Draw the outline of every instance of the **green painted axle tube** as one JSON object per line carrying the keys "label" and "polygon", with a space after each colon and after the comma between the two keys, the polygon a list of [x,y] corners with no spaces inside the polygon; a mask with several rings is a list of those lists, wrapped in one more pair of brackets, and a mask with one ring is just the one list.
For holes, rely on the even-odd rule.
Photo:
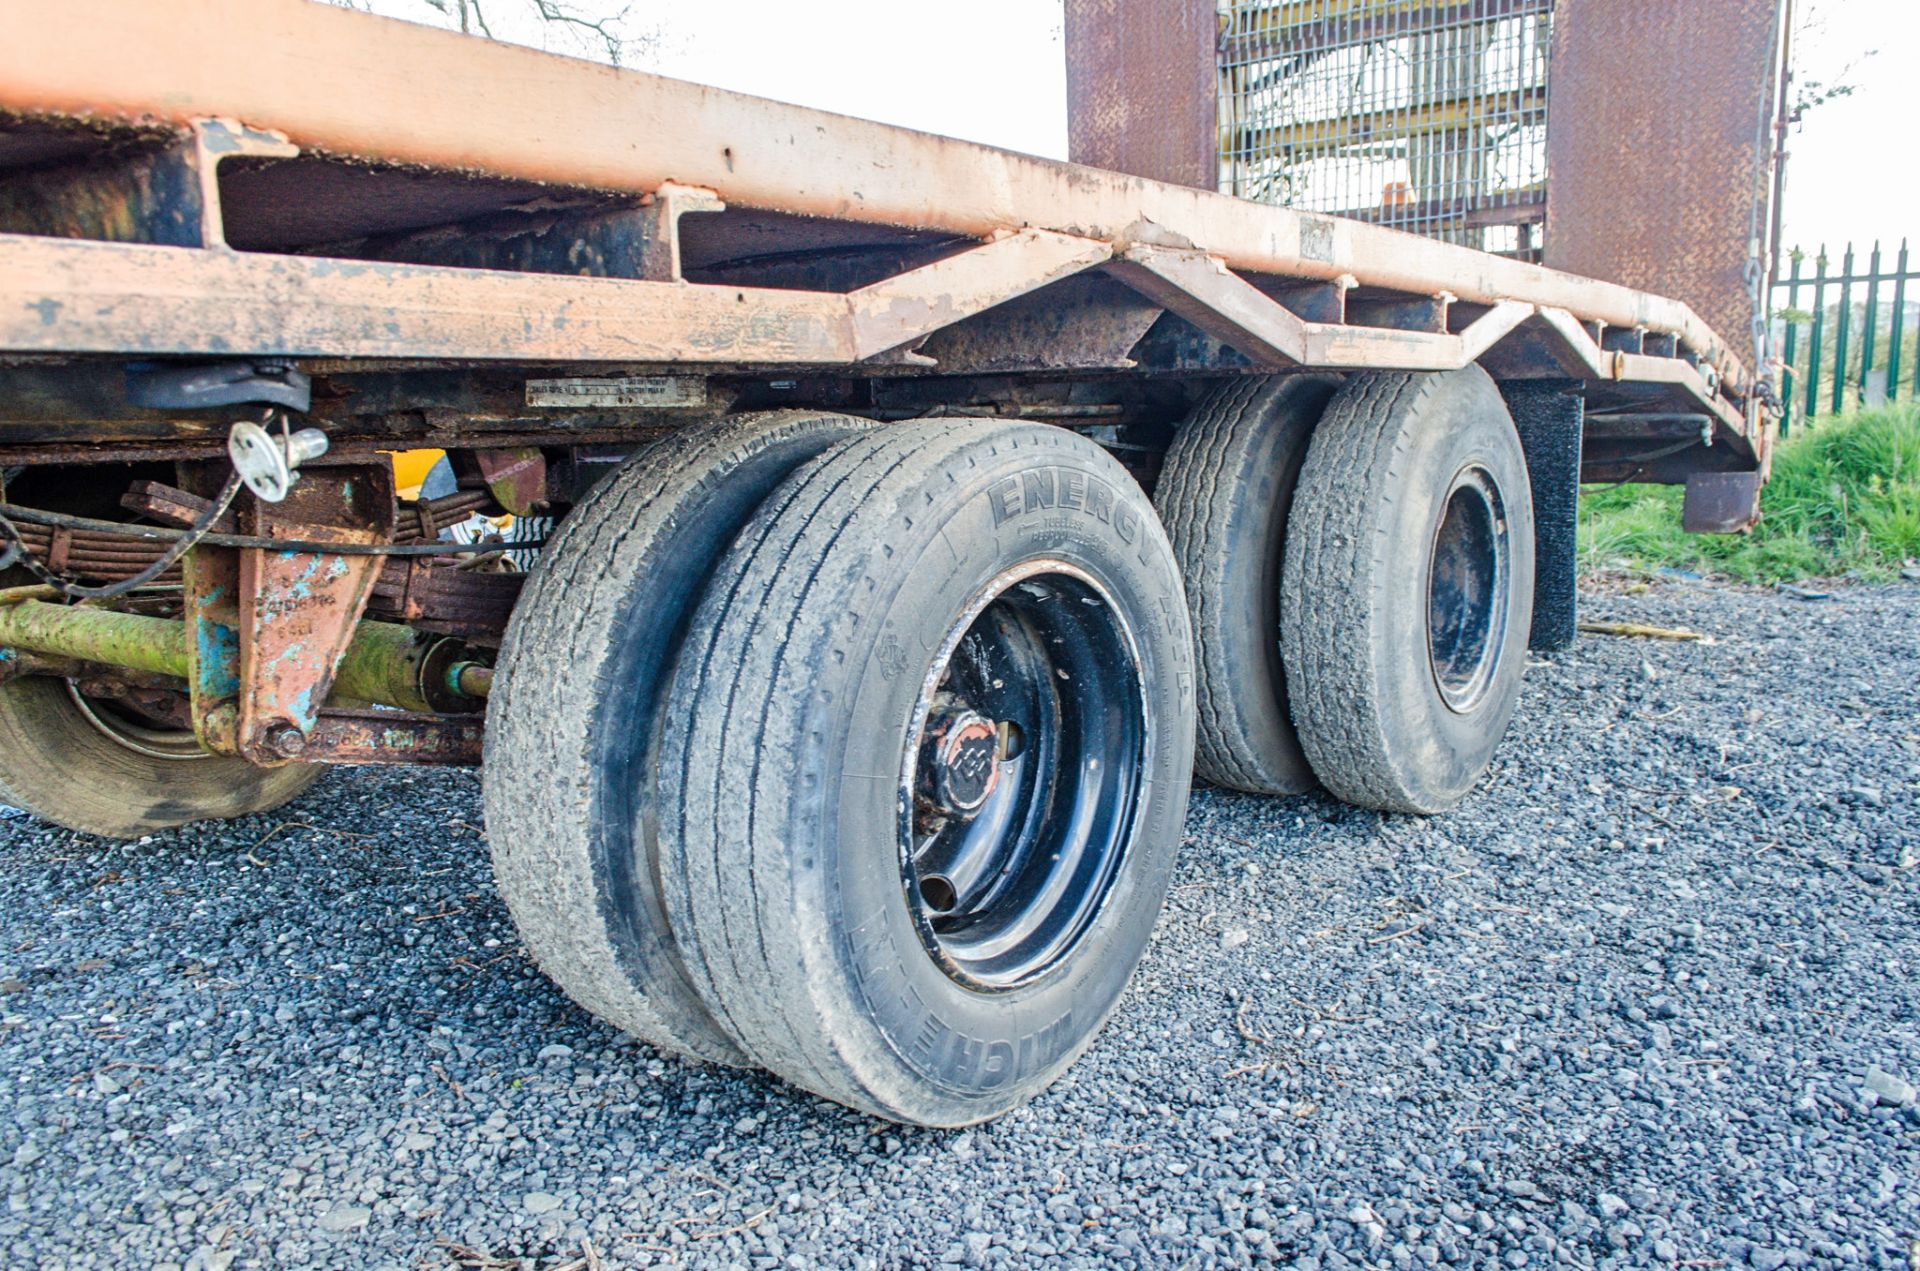
{"label": "green painted axle tube", "polygon": [[[178,620],[24,600],[0,605],[0,647],[187,679],[189,671],[185,623]],[[338,698],[427,713],[435,710],[422,687],[422,668],[435,660],[425,656],[433,639],[423,640],[410,628],[393,624],[362,621],[337,669],[332,692]],[[484,698],[492,686],[490,670],[475,663],[457,662],[437,670],[436,678],[454,697]]]}

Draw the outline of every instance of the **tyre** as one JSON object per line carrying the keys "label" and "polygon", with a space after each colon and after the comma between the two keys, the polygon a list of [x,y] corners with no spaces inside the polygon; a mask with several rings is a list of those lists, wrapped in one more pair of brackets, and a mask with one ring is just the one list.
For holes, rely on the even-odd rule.
{"label": "tyre", "polygon": [[1385,811],[1428,813],[1444,810],[1464,796],[1484,772],[1514,710],[1523,674],[1533,592],[1534,542],[1530,487],[1518,436],[1498,390],[1482,369],[1471,367],[1446,373],[1373,373],[1350,378],[1321,416],[1299,479],[1289,524],[1282,592],[1282,650],[1298,735],[1313,771],[1331,792],[1352,803]]}
{"label": "tyre", "polygon": [[832,444],[869,426],[850,417],[807,411],[777,411],[722,419],[684,429],[636,454],[575,510],[545,550],[511,617],[489,705],[483,778],[486,819],[496,881],[533,959],[570,997],[606,1021],[665,1050],[693,1058],[743,1066],[750,1061],[712,1020],[687,982],[661,907],[652,846],[657,801],[650,758],[660,686],[708,574],[757,504],[793,470]]}
{"label": "tyre", "polygon": [[1194,627],[1198,721],[1195,772],[1216,785],[1258,794],[1297,794],[1316,785],[1293,726],[1280,647],[1280,594],[1287,522],[1295,484],[1315,423],[1341,381],[1326,374],[1239,378],[1212,391],[1179,428],[1155,491],[1155,500],[1181,569]]}
{"label": "tyre", "polygon": [[818,1094],[889,1119],[934,1126],[966,1125],[1008,1111],[1047,1085],[1091,1042],[1144,951],[1174,864],[1190,779],[1193,715],[1189,624],[1174,559],[1147,499],[1116,461],[1081,436],[1040,425],[940,423],[898,425],[844,444],[788,482],[758,512],[715,574],[685,642],[664,711],[661,848],[669,916],[696,987],[716,1018],[758,1063]]}
{"label": "tyre", "polygon": [[325,765],[290,765],[269,770],[203,750],[190,731],[166,726],[115,702],[84,697],[69,681],[48,677],[24,677],[0,684],[0,801],[67,828],[113,838],[132,838],[199,820],[228,819],[276,808],[304,792],[325,773]]}

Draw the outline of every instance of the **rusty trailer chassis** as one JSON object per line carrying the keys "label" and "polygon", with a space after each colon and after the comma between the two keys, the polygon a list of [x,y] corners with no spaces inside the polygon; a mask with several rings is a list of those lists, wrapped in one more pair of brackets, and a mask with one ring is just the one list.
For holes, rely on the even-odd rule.
{"label": "rusty trailer chassis", "polygon": [[[1689,528],[1731,529],[1750,519],[1768,461],[1762,386],[1694,312],[1672,300],[1388,230],[960,143],[290,0],[0,0],[0,800],[73,830],[121,837],[284,806],[333,763],[479,763],[494,878],[532,959],[588,1010],[666,1052],[765,1069],[870,1114],[929,1126],[973,1125],[1039,1093],[1085,1047],[1145,952],[1177,858],[1192,775],[1267,796],[1312,788],[1385,812],[1441,812],[1485,774],[1519,698],[1526,653],[1573,637],[1574,517],[1580,479],[1687,481]],[[403,496],[393,450],[446,454]]]}
{"label": "rusty trailer chassis", "polygon": [[[1090,430],[1149,482],[1173,427],[1208,384],[1254,373],[1487,370],[1500,382],[1557,385],[1584,401],[1584,443],[1569,477],[1692,482],[1702,490],[1702,529],[1747,522],[1769,459],[1760,396],[1742,360],[1681,303],[1385,229],[1017,155],[629,72],[615,71],[293,0],[80,0],[58,7],[5,0],[0,66],[0,486],[6,506],[66,515],[22,524],[24,545],[57,571],[108,583],[151,565],[169,542],[125,520],[187,526],[221,486],[227,428],[264,400],[215,386],[162,399],[138,390],[158,369],[222,367],[247,384],[301,375],[332,448],[277,505],[243,496],[210,539],[117,615],[26,599],[0,609],[0,674],[66,674],[109,696],[173,691],[202,746],[267,767],[296,760],[477,762],[488,665],[521,578],[469,569],[460,558],[382,553],[435,538],[433,505],[397,504],[384,451],[434,446],[454,455],[464,488],[449,518],[479,510],[560,517],[625,450],[717,412],[784,406],[831,408],[880,420],[992,414]],[[101,620],[135,624],[102,645]]]}

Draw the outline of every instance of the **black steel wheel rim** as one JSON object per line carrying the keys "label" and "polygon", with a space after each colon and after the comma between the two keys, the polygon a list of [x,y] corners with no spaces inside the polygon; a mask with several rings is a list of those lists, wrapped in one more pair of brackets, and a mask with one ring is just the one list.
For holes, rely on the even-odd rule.
{"label": "black steel wheel rim", "polygon": [[1480,703],[1494,679],[1502,653],[1510,605],[1511,537],[1501,492],[1490,471],[1472,464],[1455,475],[1442,506],[1430,556],[1427,614],[1428,655],[1434,681],[1444,703],[1454,712],[1468,713]]}
{"label": "black steel wheel rim", "polygon": [[1107,591],[1085,572],[1058,560],[1034,560],[1002,574],[981,590],[950,625],[922,684],[907,736],[900,789],[902,875],[906,898],[927,953],[949,976],[974,992],[1001,992],[1039,980],[1065,963],[1091,932],[1124,867],[1150,741],[1138,650],[1130,628]]}

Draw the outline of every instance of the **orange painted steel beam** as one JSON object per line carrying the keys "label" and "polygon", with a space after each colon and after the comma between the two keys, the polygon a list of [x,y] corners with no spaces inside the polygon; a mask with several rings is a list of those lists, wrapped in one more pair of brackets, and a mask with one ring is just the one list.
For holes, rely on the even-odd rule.
{"label": "orange painted steel beam", "polygon": [[848,294],[447,268],[0,234],[0,348],[15,352],[228,355],[239,353],[362,359],[441,359],[459,361],[852,365],[1110,258],[1105,242],[1033,230],[1015,233]]}
{"label": "orange painted steel beam", "polygon": [[1104,264],[1125,282],[1263,364],[1350,369],[1446,370],[1464,367],[1536,316],[1547,326],[1564,354],[1592,378],[1670,384],[1687,392],[1750,446],[1758,444],[1748,421],[1686,360],[1603,352],[1571,314],[1518,301],[1500,302],[1458,334],[1304,321],[1213,257],[1188,249],[1133,243],[1117,260],[1104,242],[1029,229],[846,294],[489,271],[0,234],[0,347],[16,352],[217,355],[251,353],[352,359],[715,365],[838,366],[863,362],[1069,275]]}
{"label": "orange painted steel beam", "polygon": [[1540,319],[1558,352],[1590,379],[1666,384],[1685,392],[1734,436],[1751,445],[1755,441],[1745,418],[1718,393],[1712,381],[1683,359],[1650,357],[1603,351],[1576,319],[1564,311],[1511,300],[1497,304],[1457,333],[1425,332],[1347,324],[1308,322],[1228,269],[1223,262],[1195,251],[1135,243],[1110,267],[1116,276],[1263,365],[1423,371],[1457,370],[1471,364],[1531,319]]}

